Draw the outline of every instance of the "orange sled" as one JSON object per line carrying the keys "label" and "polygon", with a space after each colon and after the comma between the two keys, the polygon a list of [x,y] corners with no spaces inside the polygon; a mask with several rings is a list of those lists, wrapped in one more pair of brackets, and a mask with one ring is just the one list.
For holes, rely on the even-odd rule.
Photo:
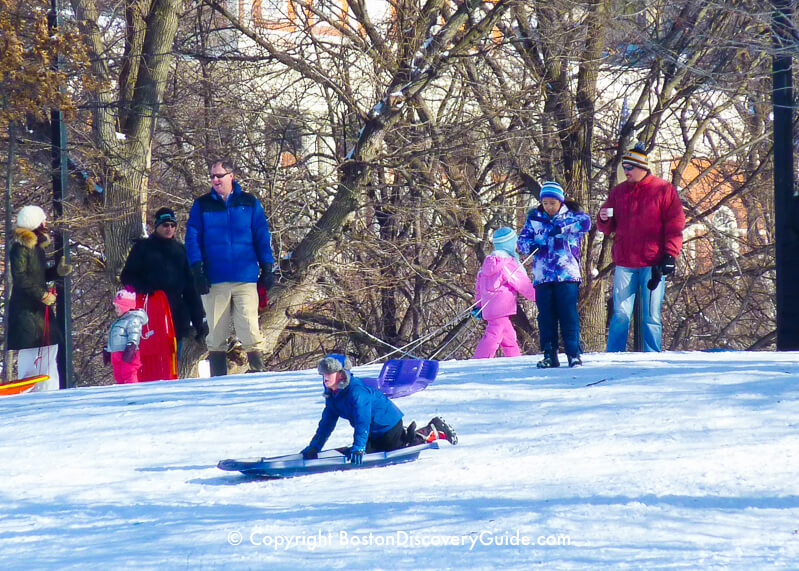
{"label": "orange sled", "polygon": [[49,375],[35,375],[5,384],[0,384],[0,396],[5,396],[19,394],[29,391],[38,383],[50,379]]}

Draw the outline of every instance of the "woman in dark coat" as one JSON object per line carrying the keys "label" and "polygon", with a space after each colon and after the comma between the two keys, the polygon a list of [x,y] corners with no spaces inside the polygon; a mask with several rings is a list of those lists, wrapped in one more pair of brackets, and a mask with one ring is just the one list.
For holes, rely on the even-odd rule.
{"label": "woman in dark coat", "polygon": [[192,324],[197,339],[201,340],[208,334],[208,327],[205,321],[205,314],[200,296],[195,288],[184,245],[175,238],[177,222],[174,211],[168,208],[162,208],[157,211],[155,219],[155,230],[149,237],[135,241],[120,276],[121,283],[131,287],[138,293],[152,294],[158,290],[163,290],[167,297],[178,342],[192,333]]}
{"label": "woman in dark coat", "polygon": [[[10,260],[13,282],[9,304],[7,338],[9,350],[19,350],[59,344],[64,338],[51,310],[57,296],[48,289],[47,282],[70,273],[72,268],[61,259],[56,267],[48,268],[45,250],[50,242],[46,229],[46,215],[39,206],[29,205],[22,208],[18,214],[16,227],[13,234],[10,250]],[[46,333],[45,328],[45,318],[49,310],[49,316]]]}

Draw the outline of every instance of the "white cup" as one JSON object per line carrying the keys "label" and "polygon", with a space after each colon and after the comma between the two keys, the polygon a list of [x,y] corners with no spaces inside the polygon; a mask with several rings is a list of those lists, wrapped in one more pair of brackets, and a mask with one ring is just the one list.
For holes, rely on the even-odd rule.
{"label": "white cup", "polygon": [[607,217],[609,218],[613,217],[613,208],[605,208],[606,214]]}

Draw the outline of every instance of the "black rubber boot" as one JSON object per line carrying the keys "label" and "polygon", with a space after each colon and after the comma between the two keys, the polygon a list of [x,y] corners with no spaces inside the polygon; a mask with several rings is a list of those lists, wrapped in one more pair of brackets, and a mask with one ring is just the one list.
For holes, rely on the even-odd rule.
{"label": "black rubber boot", "polygon": [[552,368],[559,367],[559,360],[557,350],[548,349],[544,351],[544,358],[536,364],[538,368]]}
{"label": "black rubber boot", "polygon": [[249,368],[248,372],[262,372],[266,371],[266,367],[265,367],[261,353],[256,351],[248,351],[247,356],[249,364]]}
{"label": "black rubber boot", "polygon": [[582,362],[581,358],[579,354],[575,355],[567,355],[568,359],[568,363],[569,367],[582,366]]}
{"label": "black rubber boot", "polygon": [[405,446],[412,446],[417,444],[416,422],[414,420],[406,429],[403,439]]}
{"label": "black rubber boot", "polygon": [[208,358],[210,365],[210,373],[212,377],[223,376],[227,375],[227,355],[225,351],[212,351],[208,353]]}

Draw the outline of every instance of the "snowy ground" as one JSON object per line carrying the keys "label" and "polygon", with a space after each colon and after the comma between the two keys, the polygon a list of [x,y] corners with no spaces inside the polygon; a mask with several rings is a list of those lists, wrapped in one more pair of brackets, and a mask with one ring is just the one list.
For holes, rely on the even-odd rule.
{"label": "snowy ground", "polygon": [[[323,405],[320,377],[311,371],[89,388],[0,398],[0,568],[305,569],[615,568],[797,568],[799,552],[799,353],[729,353],[587,354],[583,369],[536,370],[537,357],[442,363],[437,381],[423,392],[397,400],[407,422],[443,415],[459,432],[460,444],[424,452],[417,462],[392,467],[279,480],[258,480],[216,469],[219,459],[278,455],[299,451],[311,438]],[[352,430],[342,420],[328,445],[349,445]],[[355,372],[376,377],[378,364]]]}

